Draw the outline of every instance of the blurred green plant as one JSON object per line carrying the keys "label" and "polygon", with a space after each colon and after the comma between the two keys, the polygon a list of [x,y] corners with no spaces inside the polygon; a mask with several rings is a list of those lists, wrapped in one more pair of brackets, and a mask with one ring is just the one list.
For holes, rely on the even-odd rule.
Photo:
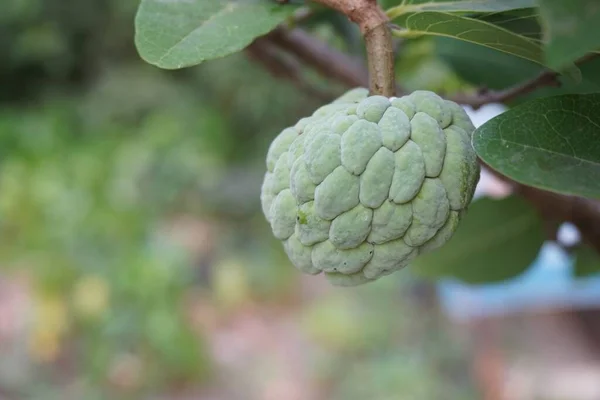
{"label": "blurred green plant", "polygon": [[[200,287],[212,286],[213,299],[225,314],[252,298],[265,299],[288,295],[294,279],[293,271],[281,267],[282,274],[272,274],[271,265],[285,260],[283,252],[261,236],[248,241],[263,226],[258,223],[256,197],[261,165],[257,159],[279,127],[317,104],[306,95],[298,95],[292,85],[269,86],[270,75],[241,55],[230,56],[210,66],[183,72],[163,72],[140,62],[133,46],[131,23],[138,1],[9,0],[0,16],[0,93],[0,191],[0,262],[6,274],[26,272],[34,287],[32,315],[24,346],[33,367],[28,378],[9,385],[13,393],[35,398],[63,397],[68,389],[54,384],[64,378],[51,366],[69,361],[78,364],[74,378],[84,398],[128,398],[207,381],[214,371],[205,333],[195,328],[187,310],[189,294]],[[202,222],[218,218],[223,225],[232,224],[220,238],[209,238],[219,249],[233,244],[241,250],[231,262],[220,249],[214,263],[186,247],[169,226],[180,214]],[[239,291],[237,300],[231,297],[231,287],[248,289]]]}
{"label": "blurred green plant", "polygon": [[[1,229],[4,239],[0,247],[0,261],[4,266],[30,269],[40,295],[30,346],[33,357],[42,361],[56,361],[63,343],[74,340],[81,346],[79,356],[97,375],[98,380],[104,380],[114,357],[123,352],[132,352],[147,371],[140,386],[177,379],[194,380],[205,376],[209,363],[202,341],[191,330],[181,308],[184,291],[194,282],[193,265],[182,250],[164,236],[157,239],[151,235],[164,213],[176,204],[183,191],[210,184],[218,170],[218,161],[200,141],[204,136],[187,133],[205,129],[218,130],[219,121],[211,124],[211,118],[183,118],[175,111],[152,114],[141,120],[136,131],[114,123],[81,131],[83,124],[71,111],[78,109],[72,104],[62,106],[46,106],[33,110],[4,112],[0,120],[4,166],[0,174],[0,184],[3,189],[0,208]],[[205,174],[213,168],[215,173]]]}
{"label": "blurred green plant", "polygon": [[[33,285],[33,307],[19,360],[34,361],[24,380],[4,372],[13,369],[12,357],[0,374],[0,382],[22,398],[65,399],[145,398],[180,386],[210,384],[216,369],[210,349],[210,334],[193,323],[186,307],[198,291],[223,319],[260,301],[281,309],[305,288],[277,242],[273,240],[259,210],[258,195],[267,146],[282,127],[290,125],[322,104],[287,81],[277,81],[241,52],[185,70],[163,71],[141,62],[134,46],[134,17],[139,0],[8,0],[0,13],[0,234],[0,262],[6,275],[26,272]],[[333,292],[289,310],[316,351],[314,380],[334,382],[331,399],[363,397],[420,399],[441,398],[471,399],[467,379],[460,373],[460,385],[451,380],[464,368],[464,347],[452,347],[440,332],[438,315],[411,302],[406,294],[416,282],[393,279],[350,293]],[[406,88],[450,92],[480,85],[501,89],[540,72],[540,67],[520,58],[450,38],[422,38],[403,41],[395,71]],[[325,9],[305,27],[339,51],[365,56],[359,30],[343,16]],[[590,63],[582,67],[583,83],[547,91],[594,90],[596,72]],[[180,216],[198,222],[206,232],[180,241]],[[303,69],[316,88],[335,93],[338,85]],[[401,4],[399,0],[385,1],[389,7]],[[65,385],[64,370],[73,375]],[[503,24],[510,14],[498,13]],[[480,69],[466,62],[475,59]]]}

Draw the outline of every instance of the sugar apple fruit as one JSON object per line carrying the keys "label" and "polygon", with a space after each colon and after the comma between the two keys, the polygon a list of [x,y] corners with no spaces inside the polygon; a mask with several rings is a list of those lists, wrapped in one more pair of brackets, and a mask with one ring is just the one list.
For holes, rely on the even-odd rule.
{"label": "sugar apple fruit", "polygon": [[275,237],[282,241],[286,253],[295,267],[307,274],[324,273],[332,284],[338,286],[354,286],[372,281],[406,267],[415,257],[440,247],[451,238],[471,200],[480,175],[480,168],[470,141],[474,127],[465,111],[457,104],[428,91],[416,91],[406,96],[388,98],[370,94],[366,88],[355,88],[279,133],[270,145],[266,159],[267,170],[261,188],[262,209]]}

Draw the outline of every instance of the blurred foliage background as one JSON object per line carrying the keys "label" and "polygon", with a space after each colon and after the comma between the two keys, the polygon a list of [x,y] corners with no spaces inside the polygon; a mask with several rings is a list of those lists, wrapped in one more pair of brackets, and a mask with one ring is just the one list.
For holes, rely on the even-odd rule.
{"label": "blurred foliage background", "polygon": [[[3,399],[153,399],[157,398],[256,399],[469,399],[474,397],[464,336],[453,336],[432,301],[431,288],[407,273],[350,291],[331,288],[317,278],[304,278],[290,265],[261,215],[258,197],[267,145],[280,130],[319,107],[319,101],[285,81],[277,81],[242,53],[182,71],[161,71],[141,61],[133,46],[133,20],[138,0],[7,0],[0,11],[0,253],[0,394]],[[435,53],[435,42],[419,39],[405,49],[407,55],[398,66],[406,87],[451,90],[465,85]],[[316,34],[343,48],[331,24],[315,23],[312,28]],[[315,77],[316,84],[333,91],[340,90]]]}

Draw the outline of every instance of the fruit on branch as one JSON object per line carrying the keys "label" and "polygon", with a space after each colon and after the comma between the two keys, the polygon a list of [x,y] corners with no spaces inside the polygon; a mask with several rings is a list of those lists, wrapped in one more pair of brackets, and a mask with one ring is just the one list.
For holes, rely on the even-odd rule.
{"label": "fruit on branch", "polygon": [[271,144],[266,157],[267,170],[261,189],[262,209],[275,237],[282,241],[286,253],[295,267],[307,274],[324,273],[332,284],[338,286],[353,286],[369,282],[399,270],[420,254],[433,251],[446,243],[452,236],[472,199],[481,171],[471,141],[474,126],[465,111],[457,104],[428,91],[417,91],[402,97],[369,96],[368,89],[355,88],[279,133]]}

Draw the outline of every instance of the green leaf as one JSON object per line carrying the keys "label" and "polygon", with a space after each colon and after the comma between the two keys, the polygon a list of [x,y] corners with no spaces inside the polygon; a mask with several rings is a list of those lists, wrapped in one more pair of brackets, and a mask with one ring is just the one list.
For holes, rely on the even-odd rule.
{"label": "green leaf", "polygon": [[[543,67],[536,63],[513,55],[476,44],[449,37],[435,37],[436,51],[454,70],[462,79],[472,84],[498,90],[506,88],[526,79],[530,79],[536,76],[542,71]],[[478,17],[487,22],[497,25],[520,35],[535,40],[540,40],[542,36],[541,27],[538,21],[538,12],[534,9],[527,9],[484,15]]]}
{"label": "green leaf", "polygon": [[410,36],[429,35],[449,37],[476,44],[523,58],[543,65],[543,51],[541,45],[532,39],[486,21],[442,12],[427,11],[413,14],[406,14],[399,17],[395,22],[404,27],[403,31],[394,28],[393,33],[398,36]]}
{"label": "green leaf", "polygon": [[596,274],[600,273],[600,256],[591,248],[587,246],[580,246],[575,252],[574,276],[579,277],[585,277]]}
{"label": "green leaf", "polygon": [[510,10],[537,7],[536,0],[480,0],[442,1],[408,1],[407,4],[401,4],[395,7],[390,8],[387,12],[388,16],[393,19],[405,13],[410,13],[424,11],[466,12],[500,12]]}
{"label": "green leaf", "polygon": [[[480,86],[495,90],[500,90],[533,78],[543,71],[543,67],[535,63],[512,55],[474,44],[451,38],[439,37],[435,38],[436,52],[453,70],[461,79],[475,86]],[[561,86],[540,88],[533,92],[519,97],[509,104],[515,105],[526,100],[563,94],[600,92],[600,57],[579,65],[582,76],[580,84],[560,76]]]}
{"label": "green leaf", "polygon": [[555,0],[538,0],[542,22],[544,28],[546,63],[552,68],[560,68],[574,61],[589,52],[600,50],[600,2],[596,0],[579,0],[575,1]]}
{"label": "green leaf", "polygon": [[542,71],[543,67],[536,63],[513,55],[475,44],[452,38],[444,37],[435,38],[437,54],[464,80],[473,85],[480,86],[495,90],[500,90],[536,76]]}
{"label": "green leaf", "polygon": [[514,180],[530,186],[561,193],[600,199],[600,128],[600,94],[595,94],[554,96],[530,101],[514,108],[490,120],[475,131],[473,137],[473,145],[480,158],[493,169]]}
{"label": "green leaf", "polygon": [[209,60],[223,57],[241,50],[251,43],[254,39],[269,32],[293,13],[298,7],[289,5],[280,5],[268,0],[142,0],[135,19],[135,44],[141,57],[149,63],[165,69],[177,69],[196,65]]}
{"label": "green leaf", "polygon": [[512,196],[499,200],[484,197],[473,202],[450,241],[433,252],[422,255],[415,259],[411,268],[417,273],[438,279],[444,277],[455,278],[465,282],[474,284],[501,281],[515,277],[525,271],[535,259],[544,241],[544,233],[541,219],[531,205],[519,197]]}
{"label": "green leaf", "polygon": [[539,22],[539,10],[536,8],[527,8],[529,9],[511,10],[506,12],[496,13],[479,14],[471,17],[493,24],[517,34],[528,38],[536,42],[541,42],[543,35],[541,26]]}

